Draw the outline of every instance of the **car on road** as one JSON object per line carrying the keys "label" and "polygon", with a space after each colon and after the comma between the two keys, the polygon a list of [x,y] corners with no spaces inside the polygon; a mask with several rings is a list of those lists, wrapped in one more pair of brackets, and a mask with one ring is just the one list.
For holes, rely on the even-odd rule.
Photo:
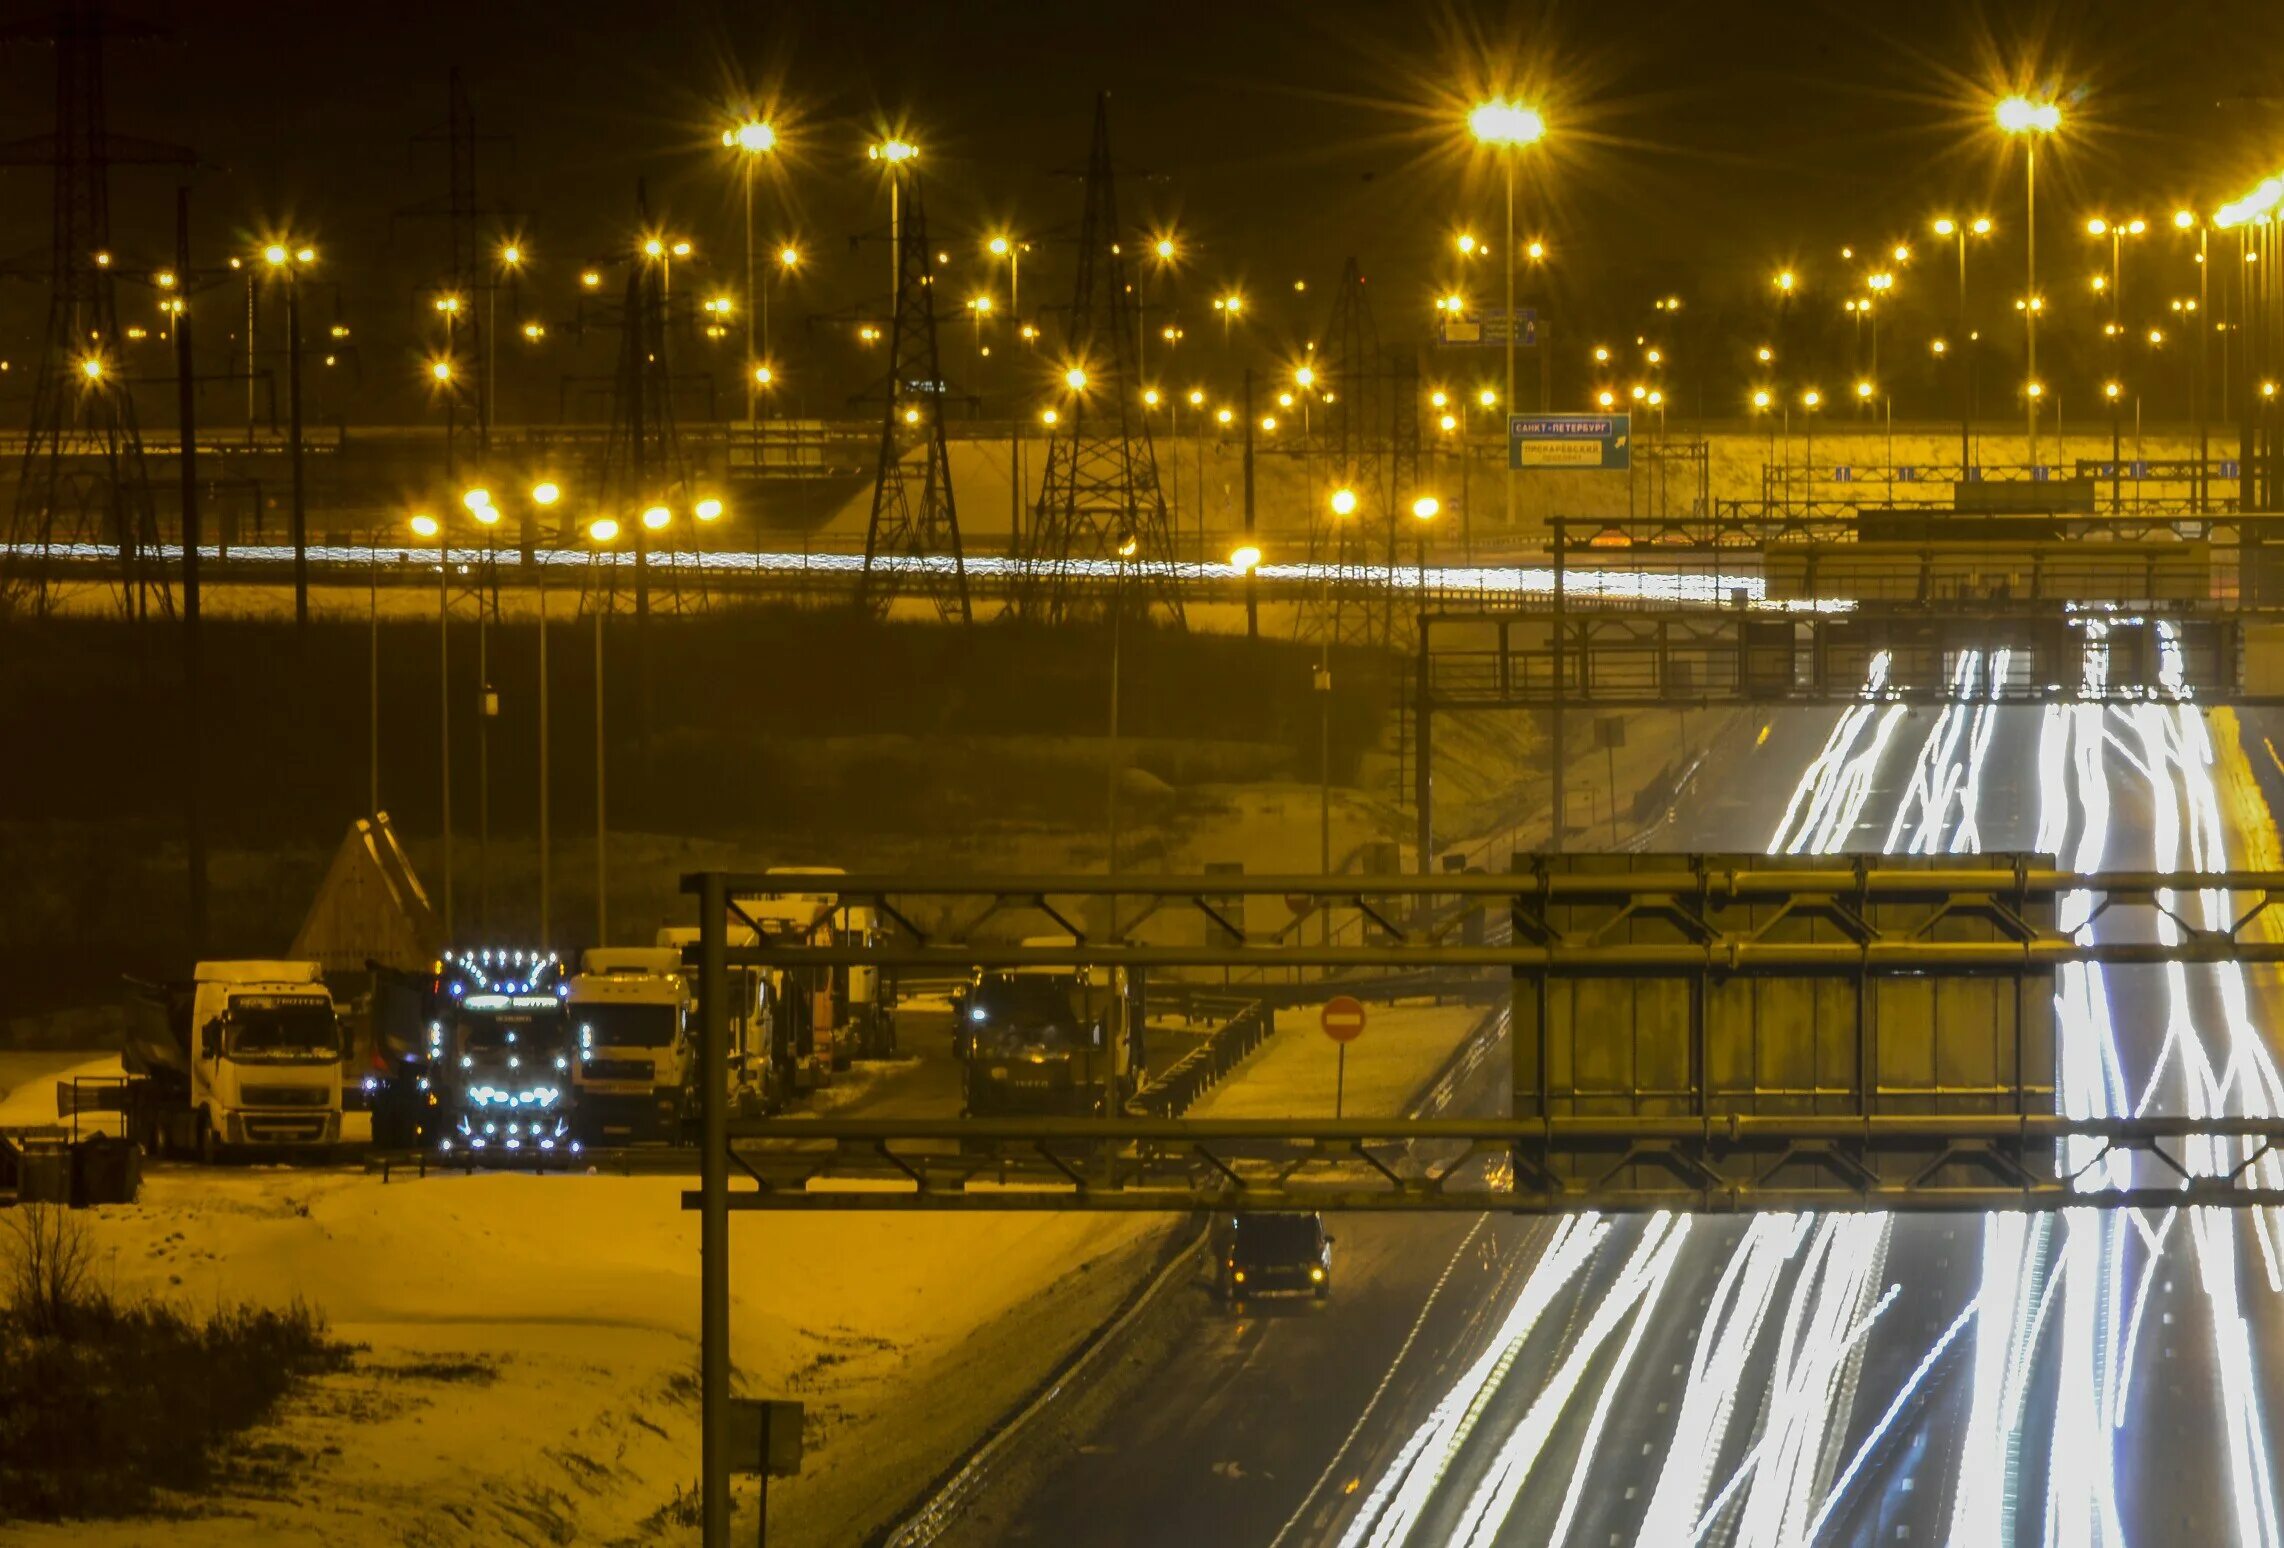
{"label": "car on road", "polygon": [[1329,1296],[1332,1237],[1326,1233],[1320,1213],[1233,1214],[1219,1218],[1210,1240],[1221,1298],[1235,1303],[1260,1295],[1309,1294],[1321,1300]]}

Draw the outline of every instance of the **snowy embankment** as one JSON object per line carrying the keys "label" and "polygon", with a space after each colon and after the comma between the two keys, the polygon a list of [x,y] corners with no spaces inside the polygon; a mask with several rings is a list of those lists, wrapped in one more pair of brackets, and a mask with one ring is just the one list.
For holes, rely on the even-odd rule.
{"label": "snowy embankment", "polygon": [[1344,1077],[1337,1046],[1321,1032],[1317,1007],[1302,1005],[1278,1013],[1278,1030],[1233,1077],[1206,1094],[1185,1116],[1197,1118],[1325,1117],[1334,1114],[1336,1083],[1341,1089],[1340,1111],[1348,1117],[1388,1117],[1403,1114],[1485,1015],[1482,1005],[1412,1003],[1368,1004],[1366,1031],[1347,1046]]}
{"label": "snowy embankment", "polygon": [[[155,1292],[199,1307],[236,1299],[278,1305],[298,1296],[325,1310],[336,1335],[369,1346],[354,1372],[321,1381],[251,1444],[236,1488],[184,1505],[184,1518],[7,1529],[10,1543],[504,1543],[675,1539],[693,1533],[655,1518],[696,1477],[696,1219],[679,1208],[686,1179],[492,1175],[384,1183],[361,1174],[253,1168],[154,1172],[139,1206],[89,1212],[100,1261],[120,1293]],[[1164,1223],[1086,1216],[751,1215],[733,1224],[734,1354],[744,1392],[804,1400],[809,1416],[804,1474],[771,1487],[772,1541],[792,1545],[854,1542],[971,1443],[1111,1312],[1150,1263]]]}

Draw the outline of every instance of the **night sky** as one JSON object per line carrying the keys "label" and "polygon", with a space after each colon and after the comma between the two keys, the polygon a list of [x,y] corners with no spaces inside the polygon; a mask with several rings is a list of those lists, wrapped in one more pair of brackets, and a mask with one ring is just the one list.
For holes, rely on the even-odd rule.
{"label": "night sky", "polygon": [[[571,340],[579,268],[629,244],[638,177],[661,224],[700,244],[692,287],[739,287],[738,178],[717,135],[744,102],[761,102],[783,131],[786,152],[760,199],[763,241],[798,240],[809,261],[777,301],[772,331],[815,412],[858,385],[846,324],[886,288],[885,203],[862,146],[892,127],[922,145],[932,243],[954,255],[939,306],[949,370],[974,344],[961,300],[1003,280],[981,258],[983,234],[1007,227],[1035,243],[1023,274],[1025,312],[1064,297],[1093,93],[1109,90],[1125,222],[1180,233],[1186,257],[1158,291],[1162,315],[1189,330],[1187,378],[1226,375],[1209,298],[1235,283],[1257,316],[1253,350],[1269,361],[1322,330],[1331,284],[1350,255],[1368,276],[1383,337],[1423,328],[1429,296],[1447,285],[1496,301],[1496,266],[1463,272],[1450,244],[1459,227],[1497,235],[1497,172],[1463,133],[1467,102],[1502,86],[1544,106],[1550,137],[1526,162],[1519,225],[1549,243],[1551,265],[1524,286],[1574,342],[1645,326],[1651,296],[1675,291],[1727,353],[1754,332],[1773,268],[1790,262],[1833,314],[1847,281],[1837,248],[1926,241],[1926,218],[1942,210],[1990,212],[2003,226],[1988,258],[1992,312],[2020,289],[2021,163],[1987,126],[1995,93],[2041,85],[2069,102],[2072,128],[2041,162],[2042,281],[2050,295],[2074,297],[2095,260],[2081,222],[2092,209],[2163,217],[2184,200],[2207,210],[2284,161],[2284,81],[2258,63],[2280,57],[2284,7],[1678,4],[1483,6],[1159,1],[1149,6],[855,0],[809,5],[433,4],[316,8],[212,1],[129,8],[172,33],[171,42],[116,48],[109,82],[113,130],[192,145],[206,163],[191,179],[198,245],[208,262],[279,229],[316,242],[325,257],[319,312],[353,325],[359,418],[412,407],[430,286],[443,271],[443,226],[402,212],[443,199],[444,154],[412,138],[443,125],[447,67],[460,66],[484,134],[481,190],[534,257],[528,282],[501,306],[554,329],[549,356],[526,364],[526,411],[553,410],[555,377],[608,363]],[[114,175],[115,246],[159,261],[171,247],[172,171],[125,169]],[[0,175],[9,253],[19,265],[45,263],[47,176],[33,168]],[[46,55],[21,47],[0,57],[5,133],[41,134],[50,114]],[[2194,283],[2167,231],[2135,255],[2129,289],[2152,301]],[[6,352],[23,359],[38,337],[39,287],[20,283],[0,298]],[[1894,328],[1952,295],[1931,273],[1901,285]],[[985,388],[1014,387],[1006,354],[972,369]]]}

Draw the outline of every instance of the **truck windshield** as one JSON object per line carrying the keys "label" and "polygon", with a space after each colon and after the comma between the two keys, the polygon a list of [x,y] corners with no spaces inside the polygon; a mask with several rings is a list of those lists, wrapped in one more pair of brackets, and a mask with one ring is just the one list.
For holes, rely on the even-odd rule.
{"label": "truck windshield", "polygon": [[679,1022],[677,1007],[670,1005],[619,1003],[581,1003],[570,1008],[573,1025],[580,1036],[582,1046],[607,1047],[664,1047],[674,1042]]}
{"label": "truck windshield", "polygon": [[549,1057],[565,1051],[566,1023],[561,1010],[517,1011],[471,1011],[463,1008],[458,1018],[463,1052],[477,1056],[517,1053],[533,1058]]}
{"label": "truck windshield", "polygon": [[252,1057],[339,1057],[338,1028],[330,1001],[312,996],[295,997],[269,997],[237,1001],[230,1007],[230,1054]]}
{"label": "truck windshield", "polygon": [[1071,977],[1046,975],[1002,975],[984,979],[971,993],[967,1008],[969,1034],[981,1044],[1037,1044],[1051,1046],[1076,1046],[1087,1042],[1091,1023],[1102,1013],[1101,999]]}
{"label": "truck windshield", "polygon": [[1317,1215],[1241,1215],[1236,1222],[1233,1256],[1239,1263],[1286,1264],[1315,1261],[1322,1246],[1322,1226]]}

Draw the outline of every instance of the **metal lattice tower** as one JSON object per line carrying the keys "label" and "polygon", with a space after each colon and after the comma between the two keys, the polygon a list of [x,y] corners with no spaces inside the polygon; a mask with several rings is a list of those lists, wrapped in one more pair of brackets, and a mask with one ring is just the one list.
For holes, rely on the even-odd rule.
{"label": "metal lattice tower", "polygon": [[[1322,346],[1312,361],[1323,429],[1317,438],[1329,462],[1322,489],[1309,491],[1310,558],[1333,577],[1324,597],[1299,611],[1298,626],[1302,639],[1330,638],[1334,643],[1378,644],[1390,638],[1387,588],[1372,586],[1367,567],[1393,561],[1396,521],[1394,470],[1389,451],[1388,381],[1378,335],[1358,261],[1350,256],[1344,264]],[[1328,505],[1331,492],[1344,488],[1354,492],[1358,506],[1352,515],[1340,517]]]}
{"label": "metal lattice tower", "polygon": [[[910,586],[926,589],[942,618],[972,622],[943,418],[947,386],[940,370],[932,271],[919,174],[908,163],[892,164],[888,174],[899,202],[893,232],[896,278],[878,467],[858,599],[860,607],[884,616],[897,592]],[[948,556],[949,569],[938,566]]]}
{"label": "metal lattice tower", "polygon": [[[637,250],[629,262],[621,307],[619,356],[613,379],[610,426],[593,483],[600,493],[600,511],[617,519],[633,543],[634,607],[638,621],[646,619],[650,608],[650,533],[642,514],[653,505],[664,504],[683,522],[691,520],[694,496],[676,425],[666,323],[666,261]],[[638,231],[652,230],[644,185],[637,183]],[[677,611],[683,603],[678,567],[669,568],[669,594]],[[617,565],[607,567],[610,594],[595,604],[610,608],[615,600]]]}
{"label": "metal lattice tower", "polygon": [[1074,616],[1079,606],[1073,563],[1131,563],[1137,581],[1123,590],[1138,613],[1160,605],[1177,625],[1184,616],[1174,577],[1170,528],[1147,421],[1141,412],[1137,371],[1139,311],[1123,254],[1104,94],[1097,99],[1073,294],[1062,332],[1063,359],[1085,376],[1060,406],[1034,517],[1019,605],[1024,615],[1056,623]]}
{"label": "metal lattice tower", "polygon": [[23,607],[44,616],[57,599],[35,549],[82,543],[117,545],[120,603],[131,618],[173,608],[135,408],[118,347],[118,323],[110,230],[109,173],[113,165],[190,165],[195,159],[189,150],[107,131],[103,57],[105,41],[157,38],[154,30],[111,18],[95,0],[70,0],[61,12],[0,32],[5,41],[51,43],[57,59],[53,133],[0,146],[0,166],[49,166],[52,170],[52,224],[48,265],[49,309],[33,390],[25,444],[0,563],[0,614]]}

